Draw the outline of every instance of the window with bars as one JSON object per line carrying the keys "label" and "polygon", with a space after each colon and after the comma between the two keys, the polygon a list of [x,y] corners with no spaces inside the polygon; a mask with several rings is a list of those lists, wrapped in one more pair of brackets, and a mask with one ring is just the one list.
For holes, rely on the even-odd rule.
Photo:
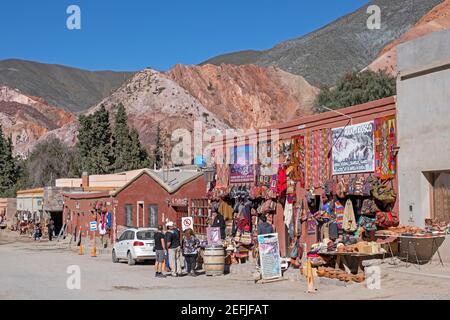
{"label": "window with bars", "polygon": [[149,220],[148,224],[150,228],[157,228],[158,226],[158,205],[150,204],[148,207],[148,214]]}
{"label": "window with bars", "polygon": [[125,214],[125,225],[128,227],[133,227],[133,205],[131,204],[125,204],[125,210],[124,208]]}

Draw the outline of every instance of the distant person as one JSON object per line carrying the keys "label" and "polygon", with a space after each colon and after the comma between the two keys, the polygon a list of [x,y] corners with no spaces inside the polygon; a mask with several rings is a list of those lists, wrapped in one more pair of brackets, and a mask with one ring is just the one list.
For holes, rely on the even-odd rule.
{"label": "distant person", "polygon": [[155,234],[154,237],[155,245],[154,245],[156,256],[155,271],[156,269],[155,277],[165,278],[166,277],[162,272],[166,257],[165,255],[166,251],[165,236],[163,232],[163,227],[164,226],[160,225],[158,226],[158,230]]}
{"label": "distant person", "polygon": [[265,215],[261,215],[259,219],[259,222],[257,227],[258,235],[272,234],[274,231],[273,226],[269,223],[267,222],[267,218]]}
{"label": "distant person", "polygon": [[42,230],[39,223],[35,225],[34,230],[34,240],[36,241],[38,240],[39,242],[42,236]]}
{"label": "distant person", "polygon": [[182,247],[183,254],[185,258],[186,262],[187,273],[191,276],[198,276],[195,272],[196,263],[199,250],[200,246],[200,241],[195,235],[192,229],[187,229],[184,233],[184,237]]}
{"label": "distant person", "polygon": [[169,259],[169,263],[171,271],[171,275],[174,277],[181,276],[182,271],[181,258],[181,242],[180,237],[181,239],[179,228],[178,230],[173,222],[168,222],[166,226],[168,230],[165,237],[166,242],[166,246],[168,250]]}
{"label": "distant person", "polygon": [[49,241],[52,241],[53,235],[55,228],[54,222],[51,218],[48,224],[47,223],[48,233]]}

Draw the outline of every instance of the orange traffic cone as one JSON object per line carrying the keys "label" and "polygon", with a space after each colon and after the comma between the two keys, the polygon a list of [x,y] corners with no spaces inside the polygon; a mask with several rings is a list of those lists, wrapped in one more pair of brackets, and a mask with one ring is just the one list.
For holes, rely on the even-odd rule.
{"label": "orange traffic cone", "polygon": [[83,255],[83,247],[81,242],[80,241],[79,254],[79,255]]}
{"label": "orange traffic cone", "polygon": [[94,245],[92,249],[91,256],[92,257],[97,257],[96,252],[96,246]]}

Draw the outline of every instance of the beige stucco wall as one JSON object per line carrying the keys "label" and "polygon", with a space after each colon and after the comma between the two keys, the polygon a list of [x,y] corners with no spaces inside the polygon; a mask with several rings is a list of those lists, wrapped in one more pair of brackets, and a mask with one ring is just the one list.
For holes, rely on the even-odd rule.
{"label": "beige stucco wall", "polygon": [[[450,66],[446,65],[450,62],[450,30],[446,30],[400,45],[398,49],[398,65],[400,73],[397,82],[397,105],[398,143],[400,147],[398,162],[400,205],[400,216],[402,224],[424,226],[424,219],[430,216],[430,183],[427,178],[428,171],[450,170]],[[410,78],[401,79],[405,76]]]}

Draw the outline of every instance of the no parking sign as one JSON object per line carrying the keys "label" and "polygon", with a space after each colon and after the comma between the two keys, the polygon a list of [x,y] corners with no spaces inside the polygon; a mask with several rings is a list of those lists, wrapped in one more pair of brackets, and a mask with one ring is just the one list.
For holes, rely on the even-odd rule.
{"label": "no parking sign", "polygon": [[193,229],[193,218],[191,217],[183,217],[182,220],[182,230],[184,231],[188,229]]}

